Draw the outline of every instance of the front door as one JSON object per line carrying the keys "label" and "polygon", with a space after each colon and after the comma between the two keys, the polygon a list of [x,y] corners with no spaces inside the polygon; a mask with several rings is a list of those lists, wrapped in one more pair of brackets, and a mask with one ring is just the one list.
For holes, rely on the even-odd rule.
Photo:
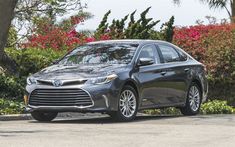
{"label": "front door", "polygon": [[138,67],[138,70],[136,74],[136,78],[138,79],[140,86],[140,92],[141,108],[154,107],[166,103],[165,101],[167,98],[167,87],[165,87],[165,77],[166,71],[165,73],[164,69],[159,68],[160,64],[160,58],[155,45],[153,44],[151,45],[147,45],[142,48],[139,55],[138,60],[141,58],[151,58],[154,60],[154,64],[150,65],[142,66]]}

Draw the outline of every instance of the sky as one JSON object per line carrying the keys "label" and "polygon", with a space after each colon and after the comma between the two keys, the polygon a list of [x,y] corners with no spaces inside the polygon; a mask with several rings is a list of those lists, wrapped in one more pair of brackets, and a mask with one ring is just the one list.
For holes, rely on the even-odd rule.
{"label": "sky", "polygon": [[224,18],[228,18],[227,12],[222,9],[209,9],[208,5],[204,4],[198,0],[181,0],[180,6],[173,4],[172,0],[82,0],[82,3],[87,3],[88,7],[85,11],[91,12],[94,16],[91,20],[86,21],[84,25],[78,27],[78,29],[84,29],[95,30],[99,24],[102,19],[104,14],[109,10],[112,11],[109,17],[109,23],[114,19],[122,18],[126,15],[137,9],[136,17],[138,18],[139,14],[143,11],[150,6],[152,7],[149,12],[148,17],[152,17],[156,20],[162,20],[159,24],[156,29],[160,27],[160,24],[165,22],[169,20],[169,19],[173,14],[175,17],[175,26],[186,26],[195,25],[196,20],[200,19],[207,23],[205,16],[214,16],[219,20]]}

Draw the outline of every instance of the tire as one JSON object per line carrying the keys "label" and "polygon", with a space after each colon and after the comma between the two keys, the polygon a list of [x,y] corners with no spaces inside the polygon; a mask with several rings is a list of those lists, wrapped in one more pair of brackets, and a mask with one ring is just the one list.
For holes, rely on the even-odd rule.
{"label": "tire", "polygon": [[[134,120],[136,116],[138,109],[138,97],[137,93],[134,88],[128,85],[127,85],[125,86],[124,86],[119,96],[118,103],[118,111],[113,111],[108,113],[114,120],[119,121],[125,122]],[[128,100],[128,96],[127,96],[125,100],[124,94],[129,95],[129,102]],[[127,101],[125,101],[126,99]]]}
{"label": "tire", "polygon": [[189,88],[187,93],[187,97],[185,107],[180,108],[180,110],[182,114],[187,116],[194,115],[198,114],[200,110],[201,103],[202,97],[202,93],[199,87],[196,83],[192,83]]}
{"label": "tire", "polygon": [[56,118],[56,117],[58,113],[56,112],[42,112],[34,111],[36,112],[31,112],[31,116],[36,120],[40,122],[47,122],[51,121]]}

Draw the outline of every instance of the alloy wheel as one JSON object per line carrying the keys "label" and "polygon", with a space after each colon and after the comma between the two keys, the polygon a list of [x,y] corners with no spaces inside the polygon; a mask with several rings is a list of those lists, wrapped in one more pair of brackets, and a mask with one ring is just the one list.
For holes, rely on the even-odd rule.
{"label": "alloy wheel", "polygon": [[200,105],[200,94],[199,90],[196,86],[192,86],[190,89],[189,94],[189,101],[190,107],[193,111],[197,111],[199,109]]}
{"label": "alloy wheel", "polygon": [[132,117],[135,113],[137,105],[135,94],[130,90],[124,90],[121,94],[119,104],[120,110],[123,116],[126,116],[124,117],[128,118]]}

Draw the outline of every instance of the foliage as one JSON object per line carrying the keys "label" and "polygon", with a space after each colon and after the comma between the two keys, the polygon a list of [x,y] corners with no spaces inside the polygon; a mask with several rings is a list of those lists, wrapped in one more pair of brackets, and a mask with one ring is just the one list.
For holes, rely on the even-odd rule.
{"label": "foliage", "polygon": [[34,33],[29,37],[29,41],[27,43],[23,44],[23,48],[40,48],[42,49],[51,48],[55,50],[66,50],[71,49],[78,45],[82,43],[82,41],[79,37],[79,35],[73,27],[85,20],[84,19],[76,16],[71,16],[69,20],[64,20],[62,24],[58,25],[51,23],[51,19],[49,18],[38,18],[35,22],[35,26]]}
{"label": "foliage", "polygon": [[235,35],[235,24],[224,24],[218,25],[201,25],[188,27],[176,28],[174,32],[175,34],[173,38],[173,43],[177,45],[182,48],[189,53],[194,57],[206,65],[207,70],[208,74],[209,86],[209,97],[220,97],[225,99],[229,101],[229,104],[235,104],[235,94],[231,92],[234,90],[235,76],[235,41],[234,43]]}
{"label": "foliage", "polygon": [[234,3],[233,0],[199,0],[208,4],[210,8],[218,8],[225,9],[227,12],[230,18],[232,17],[232,14],[227,6],[228,5],[232,6],[231,7],[231,11],[233,11],[232,9],[234,8],[232,8]]}
{"label": "foliage", "polygon": [[[215,67],[220,63],[223,64],[219,61],[229,58],[224,56],[233,56],[232,52],[233,50],[233,41],[235,25],[231,25],[227,24],[225,25],[201,25],[188,27],[176,28],[174,33],[175,33],[173,41],[174,43],[182,48],[188,52],[194,57],[206,64],[208,69],[214,73],[211,74],[217,74],[222,76],[225,75],[217,72],[219,71],[215,71]],[[225,65],[227,66],[221,65],[219,65],[223,67],[227,67],[230,65]]]}
{"label": "foliage", "polygon": [[215,101],[210,101],[204,104],[202,104],[201,109],[201,113],[204,114],[231,114],[235,112],[234,110],[235,110],[234,108],[228,105],[226,101],[213,100]]}
{"label": "foliage", "polygon": [[[174,16],[166,23],[162,25],[162,30],[159,32],[154,30],[154,26],[160,21],[153,21],[153,18],[147,18],[146,16],[150,9],[150,7],[142,12],[140,19],[136,21],[134,17],[136,11],[135,11],[129,15],[126,15],[123,19],[119,20],[114,19],[110,25],[106,22],[111,11],[109,11],[104,15],[103,19],[93,35],[88,35],[81,32],[77,32],[74,28],[84,21],[88,18],[83,15],[78,15],[72,16],[58,24],[53,24],[49,18],[39,18],[35,19],[34,24],[35,22],[35,27],[34,32],[29,39],[30,40],[21,47],[26,48],[39,48],[43,49],[50,48],[56,50],[70,50],[75,47],[79,45],[97,40],[120,39],[159,39],[163,40],[172,41],[173,34],[173,30]],[[127,26],[127,22],[126,22],[130,15],[130,20]]]}
{"label": "foliage", "polygon": [[[213,101],[209,101],[201,105],[200,113],[203,114],[230,114],[235,113],[235,109],[232,107],[228,105],[226,101],[214,100]],[[172,108],[158,109],[144,110],[143,112],[147,114],[154,115],[179,115],[181,114],[179,110],[180,109],[178,109],[171,107]]]}
{"label": "foliage", "polygon": [[23,113],[24,109],[24,105],[23,102],[19,102],[14,100],[9,100],[0,98],[0,115],[11,114],[18,114]]}
{"label": "foliage", "polygon": [[[235,5],[234,0],[200,0],[200,1],[205,3],[208,4],[209,7],[212,8],[216,8],[225,9],[230,18],[233,23],[234,21],[235,9]],[[172,1],[176,4],[180,4],[181,0],[174,0]],[[231,7],[228,7],[229,6]]]}
{"label": "foliage", "polygon": [[6,51],[9,56],[16,61],[16,63],[18,66],[19,72],[19,76],[21,77],[25,77],[31,74],[35,73],[51,64],[54,61],[62,57],[66,52],[67,51],[55,51],[52,49],[43,49],[43,50],[39,48],[30,48],[17,50],[13,48],[7,48]]}
{"label": "foliage", "polygon": [[9,30],[7,42],[6,47],[11,47],[15,45],[17,41],[18,37],[17,36],[17,31],[16,30],[12,25]]}
{"label": "foliage", "polygon": [[182,113],[179,111],[180,110],[173,107],[169,107],[171,108],[157,109],[144,110],[143,113],[144,113],[152,115],[179,115]]}
{"label": "foliage", "polygon": [[15,99],[19,99],[23,97],[24,91],[24,85],[25,81],[22,79],[17,78],[12,76],[6,75],[2,73],[1,75],[0,73],[0,97],[2,98]]}
{"label": "foliage", "polygon": [[173,26],[174,22],[174,18],[175,20],[174,16],[172,16],[169,21],[162,25],[161,30],[162,28],[161,33],[162,31],[162,35],[163,37],[161,38],[169,42],[172,42],[174,34],[174,28],[176,27]]}
{"label": "foliage", "polygon": [[15,9],[15,16],[13,22],[13,23],[20,31],[22,27],[30,31],[34,23],[34,19],[39,17],[43,18],[44,17],[51,18],[51,22],[56,23],[56,17],[66,15],[64,14],[69,14],[73,12],[82,12],[84,8],[87,8],[86,4],[82,5],[80,0],[18,0],[18,2]]}
{"label": "foliage", "polygon": [[45,49],[50,48],[54,50],[64,51],[65,50],[70,50],[76,47],[85,43],[90,42],[95,40],[95,38],[91,36],[89,32],[83,31],[78,32],[76,31],[76,27],[91,17],[92,17],[90,13],[86,12],[81,12],[76,15],[71,16],[68,18],[63,20],[59,23],[55,25],[51,19],[52,18],[42,17],[38,18],[34,20],[35,27],[33,31],[33,34],[29,37],[27,42],[21,45],[21,48],[38,48]]}
{"label": "foliage", "polygon": [[31,74],[35,73],[51,64],[54,60],[61,58],[65,53],[65,51],[55,51],[52,49],[45,49],[43,50],[35,48],[31,48],[18,50],[11,48],[7,48],[6,50],[8,55],[15,60],[17,65],[18,65],[19,71],[19,77],[16,77],[8,75],[3,72],[0,73],[0,97],[3,98],[18,99],[18,100],[23,98],[24,90],[24,89],[26,85],[26,77]]}
{"label": "foliage", "polygon": [[[119,20],[113,19],[112,23],[110,24],[106,21],[108,21],[108,16],[109,16],[111,12],[110,10],[104,15],[103,19],[100,23],[100,24],[96,30],[94,37],[99,40],[100,39],[104,38],[104,36],[108,39],[159,39],[171,41],[173,39],[171,39],[173,35],[173,29],[174,17],[171,18],[169,22],[165,23],[162,28],[165,28],[160,32],[154,30],[154,28],[160,21],[158,20],[153,22],[153,18],[147,18],[146,16],[148,13],[151,7],[149,7],[144,11],[140,14],[140,18],[137,20],[135,20],[135,15],[136,11],[132,12],[132,13],[127,15],[123,18]],[[127,21],[129,17],[129,22],[127,22]]]}

